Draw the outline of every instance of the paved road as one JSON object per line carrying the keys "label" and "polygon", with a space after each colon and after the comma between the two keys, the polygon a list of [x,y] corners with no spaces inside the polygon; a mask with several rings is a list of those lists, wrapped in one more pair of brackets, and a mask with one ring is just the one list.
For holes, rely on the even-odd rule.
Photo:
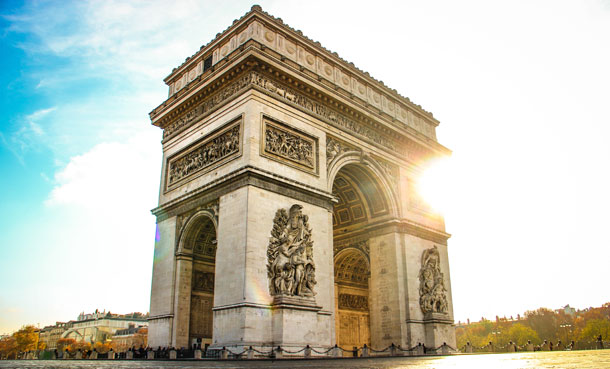
{"label": "paved road", "polygon": [[536,369],[540,368],[557,369],[597,369],[610,368],[610,350],[596,350],[592,351],[576,351],[523,353],[458,355],[439,357],[403,357],[364,359],[331,359],[291,360],[213,361],[101,361],[76,360],[64,361],[59,360],[51,361],[0,361],[0,368],[15,368],[92,369],[116,368],[121,369],[146,369],[179,368],[194,369],[209,368],[262,369],[260,368],[297,369],[303,368],[316,369],[349,368],[360,369],[401,369],[405,368],[440,369],[454,369],[458,368],[479,369]]}

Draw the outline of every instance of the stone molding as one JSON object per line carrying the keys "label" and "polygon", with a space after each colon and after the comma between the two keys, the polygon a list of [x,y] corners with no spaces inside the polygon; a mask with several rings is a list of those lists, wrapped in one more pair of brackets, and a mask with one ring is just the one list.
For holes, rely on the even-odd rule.
{"label": "stone molding", "polygon": [[317,138],[270,117],[262,114],[262,124],[261,145],[260,152],[261,156],[280,162],[284,164],[312,174],[318,175],[318,140]]}
{"label": "stone molding", "polygon": [[368,260],[370,260],[370,244],[369,239],[366,235],[358,237],[354,237],[335,242],[333,244],[333,253],[335,257],[342,251],[350,248],[359,250],[365,255]]}
{"label": "stone molding", "polygon": [[221,196],[248,185],[264,189],[273,192],[332,211],[333,203],[333,195],[310,186],[253,166],[244,166],[213,181],[176,198],[150,211],[157,217],[157,222],[189,211],[195,207],[204,205],[217,199]]}
{"label": "stone molding", "polygon": [[318,79],[326,81],[354,96],[358,97],[373,108],[409,126],[435,140],[434,128],[440,123],[429,112],[386,86],[366,73],[356,68],[353,64],[339,58],[337,54],[324,49],[320,44],[305,37],[300,31],[296,31],[279,20],[257,8],[254,8],[239,20],[234,21],[233,25],[221,33],[207,45],[202,47],[196,54],[190,57],[179,67],[174,69],[165,80],[168,85],[170,98],[177,94],[194,80],[207,77],[202,70],[203,60],[212,57],[212,68],[248,43],[254,41],[280,55],[280,59],[292,61],[302,70],[316,75]]}
{"label": "stone molding", "polygon": [[381,221],[372,223],[357,230],[344,235],[340,234],[335,236],[337,242],[343,243],[347,240],[362,238],[370,238],[384,235],[392,233],[404,233],[447,246],[447,240],[452,236],[444,231],[437,230],[415,222],[404,219],[387,219]]}

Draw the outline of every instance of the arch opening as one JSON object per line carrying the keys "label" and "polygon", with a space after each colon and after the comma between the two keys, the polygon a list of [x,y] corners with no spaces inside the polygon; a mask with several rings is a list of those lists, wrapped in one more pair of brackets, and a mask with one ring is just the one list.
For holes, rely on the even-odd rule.
{"label": "arch opening", "polygon": [[371,274],[368,237],[366,226],[390,214],[390,203],[386,194],[375,175],[362,164],[346,164],[337,172],[332,185],[332,192],[337,201],[333,209],[333,239],[334,261],[336,344],[346,350],[351,350],[355,347],[371,346],[370,298],[370,278]]}
{"label": "arch opening", "polygon": [[209,346],[212,342],[213,336],[213,310],[215,275],[215,261],[217,245],[217,233],[215,224],[209,216],[202,215],[196,219],[196,223],[191,226],[184,247],[188,249],[192,250],[192,271],[190,301],[189,334],[189,342],[191,346],[195,345],[202,348]]}

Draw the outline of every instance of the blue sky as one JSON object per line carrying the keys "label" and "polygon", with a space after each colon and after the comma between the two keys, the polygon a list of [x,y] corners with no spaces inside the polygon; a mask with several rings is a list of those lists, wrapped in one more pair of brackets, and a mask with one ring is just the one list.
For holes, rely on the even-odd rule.
{"label": "blue sky", "polygon": [[[441,123],[437,131],[440,142],[455,152],[440,174],[439,206],[445,213],[448,232],[453,234],[449,244],[456,320],[516,314],[542,306],[556,308],[567,303],[581,308],[610,301],[607,277],[610,243],[607,236],[610,202],[610,110],[610,4],[607,0],[465,1],[335,2],[259,1],[263,9],[310,37],[434,113]],[[161,162],[160,130],[151,126],[147,114],[168,96],[163,80],[174,68],[250,9],[252,2],[170,1],[0,1],[0,164],[4,178],[0,182],[0,335],[28,323],[45,325],[75,318],[80,311],[104,309],[123,313],[148,310],[155,221],[149,210],[156,206]]]}

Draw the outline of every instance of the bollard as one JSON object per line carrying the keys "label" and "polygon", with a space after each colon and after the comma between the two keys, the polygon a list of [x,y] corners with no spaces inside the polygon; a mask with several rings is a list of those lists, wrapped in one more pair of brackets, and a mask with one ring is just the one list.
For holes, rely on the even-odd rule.
{"label": "bollard", "polygon": [[92,360],[97,360],[98,358],[98,354],[96,350],[94,349],[92,353],[90,354],[89,359]]}
{"label": "bollard", "polygon": [[310,358],[311,356],[312,350],[310,346],[308,345],[307,345],[304,351],[304,354],[305,358]]}
{"label": "bollard", "polygon": [[247,351],[247,359],[253,359],[254,357],[254,351],[252,346],[250,346]]}
{"label": "bollard", "polygon": [[220,359],[225,360],[229,359],[228,358],[228,351],[225,346],[224,348],[223,346],[223,350],[222,348],[220,355]]}
{"label": "bollard", "polygon": [[467,353],[471,353],[473,352],[472,345],[471,346],[470,342],[467,342],[465,349],[466,354]]}
{"label": "bollard", "polygon": [[526,350],[529,351],[533,352],[534,350],[534,346],[529,339],[526,346]]}
{"label": "bollard", "polygon": [[441,347],[441,354],[444,355],[448,355],[449,353],[449,347],[446,343],[445,341]]}
{"label": "bollard", "polygon": [[75,357],[75,359],[82,359],[82,353],[80,349],[79,349],[76,354]]}
{"label": "bollard", "polygon": [[148,352],[147,350],[147,360],[151,360],[155,359],[155,352],[153,350],[149,350]]}
{"label": "bollard", "polygon": [[340,355],[340,348],[335,344],[334,348],[332,350],[332,356],[335,357],[339,357]]}
{"label": "bollard", "polygon": [[111,349],[108,353],[108,359],[113,360],[115,359],[115,352]]}
{"label": "bollard", "polygon": [[69,353],[67,349],[63,352],[62,357],[62,359],[69,359]]}
{"label": "bollard", "polygon": [[174,360],[177,359],[177,351],[175,349],[171,349],[169,352],[169,358],[170,360]]}
{"label": "bollard", "polygon": [[194,359],[202,359],[202,351],[200,349],[196,349],[195,351],[194,349]]}
{"label": "bollard", "polygon": [[277,359],[281,359],[283,356],[283,351],[281,347],[279,345],[275,350],[274,348],[275,358]]}
{"label": "bollard", "polygon": [[393,342],[390,347],[390,356],[396,356],[396,347]]}
{"label": "bollard", "polygon": [[508,352],[515,352],[517,351],[516,346],[511,340],[509,343],[508,350]]}
{"label": "bollard", "polygon": [[423,345],[420,343],[418,343],[417,350],[417,355],[424,355],[425,353],[425,351]]}
{"label": "bollard", "polygon": [[369,355],[369,349],[367,345],[365,343],[362,349],[362,353],[361,356],[364,357],[368,357]]}
{"label": "bollard", "polygon": [[495,352],[495,350],[492,342],[490,341],[488,345],[488,351],[491,352]]}

